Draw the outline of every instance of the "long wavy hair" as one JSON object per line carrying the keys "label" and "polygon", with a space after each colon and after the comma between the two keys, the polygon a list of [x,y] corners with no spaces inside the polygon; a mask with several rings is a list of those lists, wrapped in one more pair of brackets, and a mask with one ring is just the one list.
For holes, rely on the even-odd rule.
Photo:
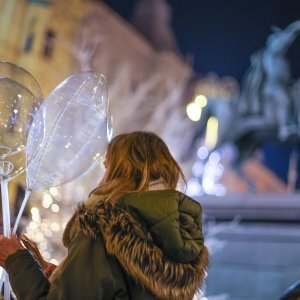
{"label": "long wavy hair", "polygon": [[167,146],[162,139],[152,132],[145,132],[137,131],[132,133],[122,134],[114,137],[108,146],[105,163],[106,167],[106,171],[98,187],[91,193],[99,195],[103,195],[106,200],[118,200],[122,195],[133,192],[142,192],[147,190],[150,182],[158,180],[163,181],[166,186],[171,189],[175,189],[177,185],[180,175],[185,182],[185,179],[182,170],[171,154]]}

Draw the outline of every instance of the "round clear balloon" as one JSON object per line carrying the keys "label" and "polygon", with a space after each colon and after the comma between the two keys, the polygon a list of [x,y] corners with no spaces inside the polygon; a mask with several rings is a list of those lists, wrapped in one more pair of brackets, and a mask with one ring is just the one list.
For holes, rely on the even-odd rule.
{"label": "round clear balloon", "polygon": [[5,61],[0,61],[0,77],[4,77],[9,78],[17,82],[28,90],[34,95],[38,102],[41,102],[43,98],[42,92],[40,87],[36,80],[29,72],[22,68],[12,63]]}
{"label": "round clear balloon", "polygon": [[110,119],[108,104],[107,90],[105,78],[100,74],[93,72],[81,72],[73,75],[60,84],[45,100],[36,114],[28,137],[26,153],[27,167],[27,190],[33,190],[62,185],[86,173],[98,164],[103,158],[108,144],[111,127],[107,124]]}
{"label": "round clear balloon", "polygon": [[0,162],[1,180],[10,180],[24,172],[26,168],[26,160],[25,151],[20,151],[22,152],[15,153],[8,156],[3,160],[0,160]]}
{"label": "round clear balloon", "polygon": [[0,62],[0,143],[0,174],[2,180],[8,180],[20,174],[25,168],[25,151],[28,135],[34,116],[40,106],[42,99],[42,93],[35,79],[25,70],[13,64],[6,62]]}

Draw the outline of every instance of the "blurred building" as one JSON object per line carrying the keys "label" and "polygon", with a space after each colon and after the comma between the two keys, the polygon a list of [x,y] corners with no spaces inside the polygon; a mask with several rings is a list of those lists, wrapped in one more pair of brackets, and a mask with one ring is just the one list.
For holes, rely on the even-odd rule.
{"label": "blurred building", "polygon": [[171,19],[172,13],[171,8],[168,4],[166,0],[142,0],[137,2],[133,15],[132,23],[137,30],[142,33],[145,38],[149,41],[154,48],[159,51],[170,50],[178,53],[178,48],[175,36],[171,27]]}
{"label": "blurred building", "polygon": [[[63,1],[54,0],[50,1],[44,0],[14,0],[1,2],[0,19],[1,26],[0,35],[0,54],[1,60],[6,60],[18,64],[33,74],[41,85],[45,94],[52,90],[58,83],[72,73],[80,70],[93,69],[102,72],[109,80],[121,63],[132,66],[134,71],[131,75],[133,84],[159,70],[172,79],[179,80],[183,70],[189,70],[186,76],[190,76],[191,71],[184,61],[172,53],[158,54],[152,46],[130,25],[118,16],[102,2],[73,0]],[[169,43],[168,33],[165,38],[161,39],[160,43]]]}

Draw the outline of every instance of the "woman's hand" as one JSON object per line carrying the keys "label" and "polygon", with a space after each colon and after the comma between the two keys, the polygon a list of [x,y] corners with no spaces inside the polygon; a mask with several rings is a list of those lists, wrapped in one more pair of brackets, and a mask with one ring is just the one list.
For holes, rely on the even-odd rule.
{"label": "woman's hand", "polygon": [[40,253],[40,252],[36,244],[36,243],[29,239],[26,235],[22,235],[21,238],[22,243],[24,244],[27,249],[31,251],[34,257],[39,263],[43,269],[45,274],[48,279],[56,268],[56,265],[55,265],[44,260]]}
{"label": "woman's hand", "polygon": [[16,252],[18,250],[23,250],[24,248],[16,236],[11,236],[11,238],[8,238],[2,235],[0,235],[0,266],[4,268],[6,259],[12,254]]}
{"label": "woman's hand", "polygon": [[30,250],[34,257],[39,263],[42,267],[44,270],[47,266],[47,261],[46,263],[41,255],[36,243],[34,242],[25,235],[22,235],[20,239],[24,245],[28,250]]}

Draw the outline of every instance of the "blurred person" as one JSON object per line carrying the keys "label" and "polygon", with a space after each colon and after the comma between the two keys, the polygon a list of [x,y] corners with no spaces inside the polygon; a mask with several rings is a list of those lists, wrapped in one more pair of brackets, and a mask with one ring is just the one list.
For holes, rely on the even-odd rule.
{"label": "blurred person", "polygon": [[[49,299],[54,300],[69,299],[73,300],[86,299],[135,299],[142,300],[159,299],[190,300],[205,280],[208,263],[208,253],[202,233],[202,209],[199,203],[180,192],[176,188],[180,175],[184,178],[181,169],[170,153],[168,148],[161,138],[151,132],[135,132],[116,136],[108,146],[105,162],[106,171],[98,187],[92,191],[88,199],[80,204],[67,225],[63,235],[63,243],[68,249],[68,254],[48,279],[45,270],[50,267],[35,253],[36,261],[31,251],[23,247],[18,238],[14,236],[9,239],[0,235],[0,265],[4,267],[8,273],[12,288],[18,299],[23,300]],[[35,246],[23,238],[25,245],[34,252]],[[43,261],[40,265],[37,260]]]}

